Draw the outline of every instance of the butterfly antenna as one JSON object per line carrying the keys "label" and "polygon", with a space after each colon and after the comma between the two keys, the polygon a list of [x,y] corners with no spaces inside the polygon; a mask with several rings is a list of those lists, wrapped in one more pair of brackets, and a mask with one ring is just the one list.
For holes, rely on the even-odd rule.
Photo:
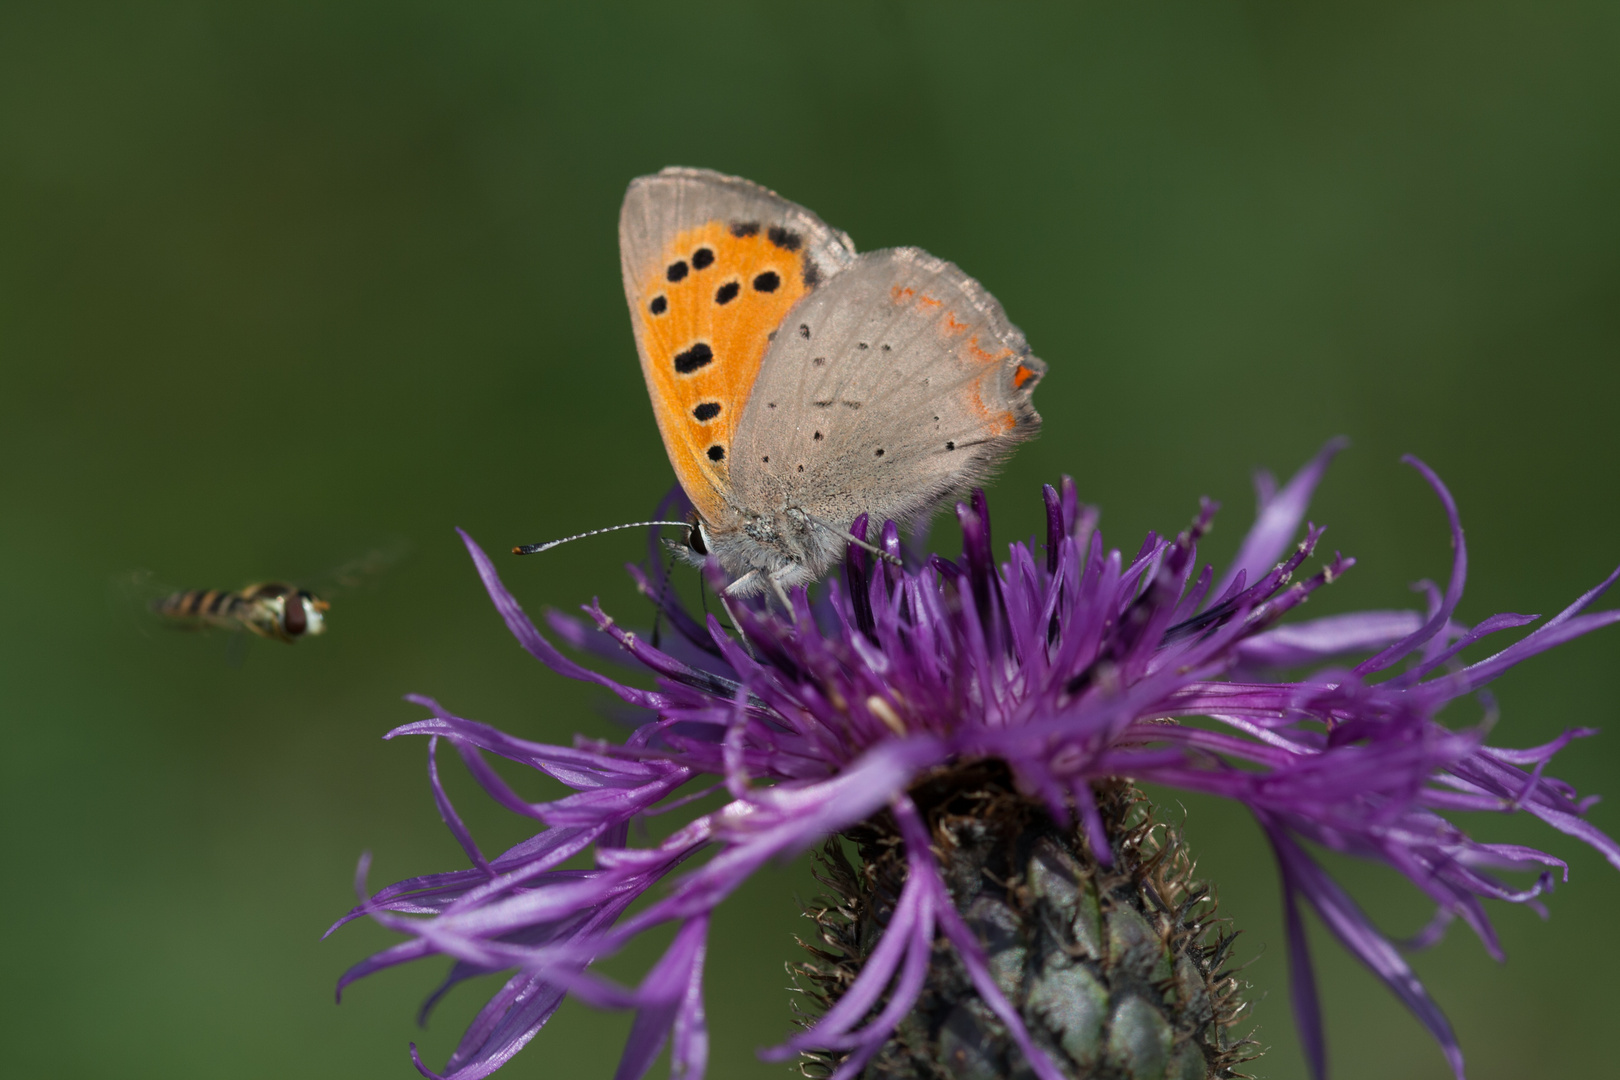
{"label": "butterfly antenna", "polygon": [[846,530],[841,530],[811,514],[805,513],[805,518],[813,524],[837,536],[846,541],[859,547],[896,566],[903,567],[903,563],[900,558],[854,535]]}
{"label": "butterfly antenna", "polygon": [[693,527],[689,522],[659,521],[647,521],[622,524],[590,531],[546,542],[516,546],[512,548],[512,553],[523,555],[543,552],[572,541],[631,528],[655,526],[667,526],[681,528],[690,532]]}

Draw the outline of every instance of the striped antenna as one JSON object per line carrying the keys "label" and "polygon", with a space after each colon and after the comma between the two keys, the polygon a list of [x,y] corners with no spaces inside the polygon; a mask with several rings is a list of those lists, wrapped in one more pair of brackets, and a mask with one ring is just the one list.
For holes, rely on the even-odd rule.
{"label": "striped antenna", "polygon": [[572,541],[631,528],[658,526],[668,526],[686,529],[689,533],[693,527],[690,523],[669,521],[648,521],[622,524],[594,530],[546,542],[516,546],[512,548],[512,553],[522,555],[540,553]]}

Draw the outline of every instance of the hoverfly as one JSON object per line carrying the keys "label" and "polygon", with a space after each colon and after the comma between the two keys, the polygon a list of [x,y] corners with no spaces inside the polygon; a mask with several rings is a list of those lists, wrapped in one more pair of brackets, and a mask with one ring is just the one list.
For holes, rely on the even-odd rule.
{"label": "hoverfly", "polygon": [[202,589],[179,590],[157,583],[149,571],[139,570],[115,579],[118,592],[128,599],[139,599],[142,606],[175,629],[220,630],[231,632],[235,657],[247,639],[242,630],[259,637],[293,643],[303,637],[324,634],[327,628],[328,595],[354,590],[406,556],[411,544],[400,538],[326,574],[311,589],[285,582],[254,583],[238,590]]}
{"label": "hoverfly", "polygon": [[304,636],[318,635],[325,632],[325,613],[331,605],[310,592],[284,583],[271,582],[250,585],[237,591],[209,590],[191,590],[175,592],[151,601],[150,609],[161,616],[194,626],[208,626],[228,630],[246,630],[261,637],[292,643]]}

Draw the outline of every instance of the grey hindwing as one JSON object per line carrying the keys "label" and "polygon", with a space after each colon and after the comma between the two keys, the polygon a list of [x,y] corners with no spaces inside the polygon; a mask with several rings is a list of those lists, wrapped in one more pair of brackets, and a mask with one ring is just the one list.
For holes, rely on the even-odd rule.
{"label": "grey hindwing", "polygon": [[829,225],[812,212],[751,181],[705,169],[670,166],[653,175],[640,177],[631,182],[622,205],[619,230],[622,274],[634,317],[639,321],[641,314],[633,304],[639,284],[633,276],[651,266],[677,234],[717,219],[732,224],[752,224],[765,229],[780,227],[800,237],[811,265],[823,280],[840,271],[854,259],[854,246],[847,234]]}
{"label": "grey hindwing", "polygon": [[990,293],[956,266],[913,247],[868,252],[794,308],[779,328],[739,422],[730,471],[736,505],[763,511],[797,507],[842,527],[863,511],[877,523],[889,518],[908,524],[932,510],[940,500],[984,480],[1018,444],[1036,434],[1040,421],[1030,396],[1046,369]]}

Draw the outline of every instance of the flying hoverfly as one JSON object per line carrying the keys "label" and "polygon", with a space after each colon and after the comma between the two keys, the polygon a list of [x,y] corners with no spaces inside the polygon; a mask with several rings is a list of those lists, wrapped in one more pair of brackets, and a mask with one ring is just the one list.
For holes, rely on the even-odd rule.
{"label": "flying hoverfly", "polygon": [[149,571],[137,571],[117,581],[123,595],[144,597],[144,607],[174,628],[202,630],[214,629],[232,632],[234,640],[246,640],[241,630],[262,638],[289,642],[325,633],[330,605],[325,596],[353,590],[403,558],[409,552],[410,542],[401,539],[341,566],[324,576],[321,583],[309,588],[282,582],[255,583],[238,590],[202,589],[178,590],[156,584]]}
{"label": "flying hoverfly", "polygon": [[246,630],[261,637],[292,643],[301,637],[319,635],[326,631],[325,614],[331,605],[310,592],[284,583],[272,582],[250,585],[237,591],[209,590],[190,590],[175,592],[151,601],[149,609],[162,616],[188,625],[214,627],[226,630]]}

